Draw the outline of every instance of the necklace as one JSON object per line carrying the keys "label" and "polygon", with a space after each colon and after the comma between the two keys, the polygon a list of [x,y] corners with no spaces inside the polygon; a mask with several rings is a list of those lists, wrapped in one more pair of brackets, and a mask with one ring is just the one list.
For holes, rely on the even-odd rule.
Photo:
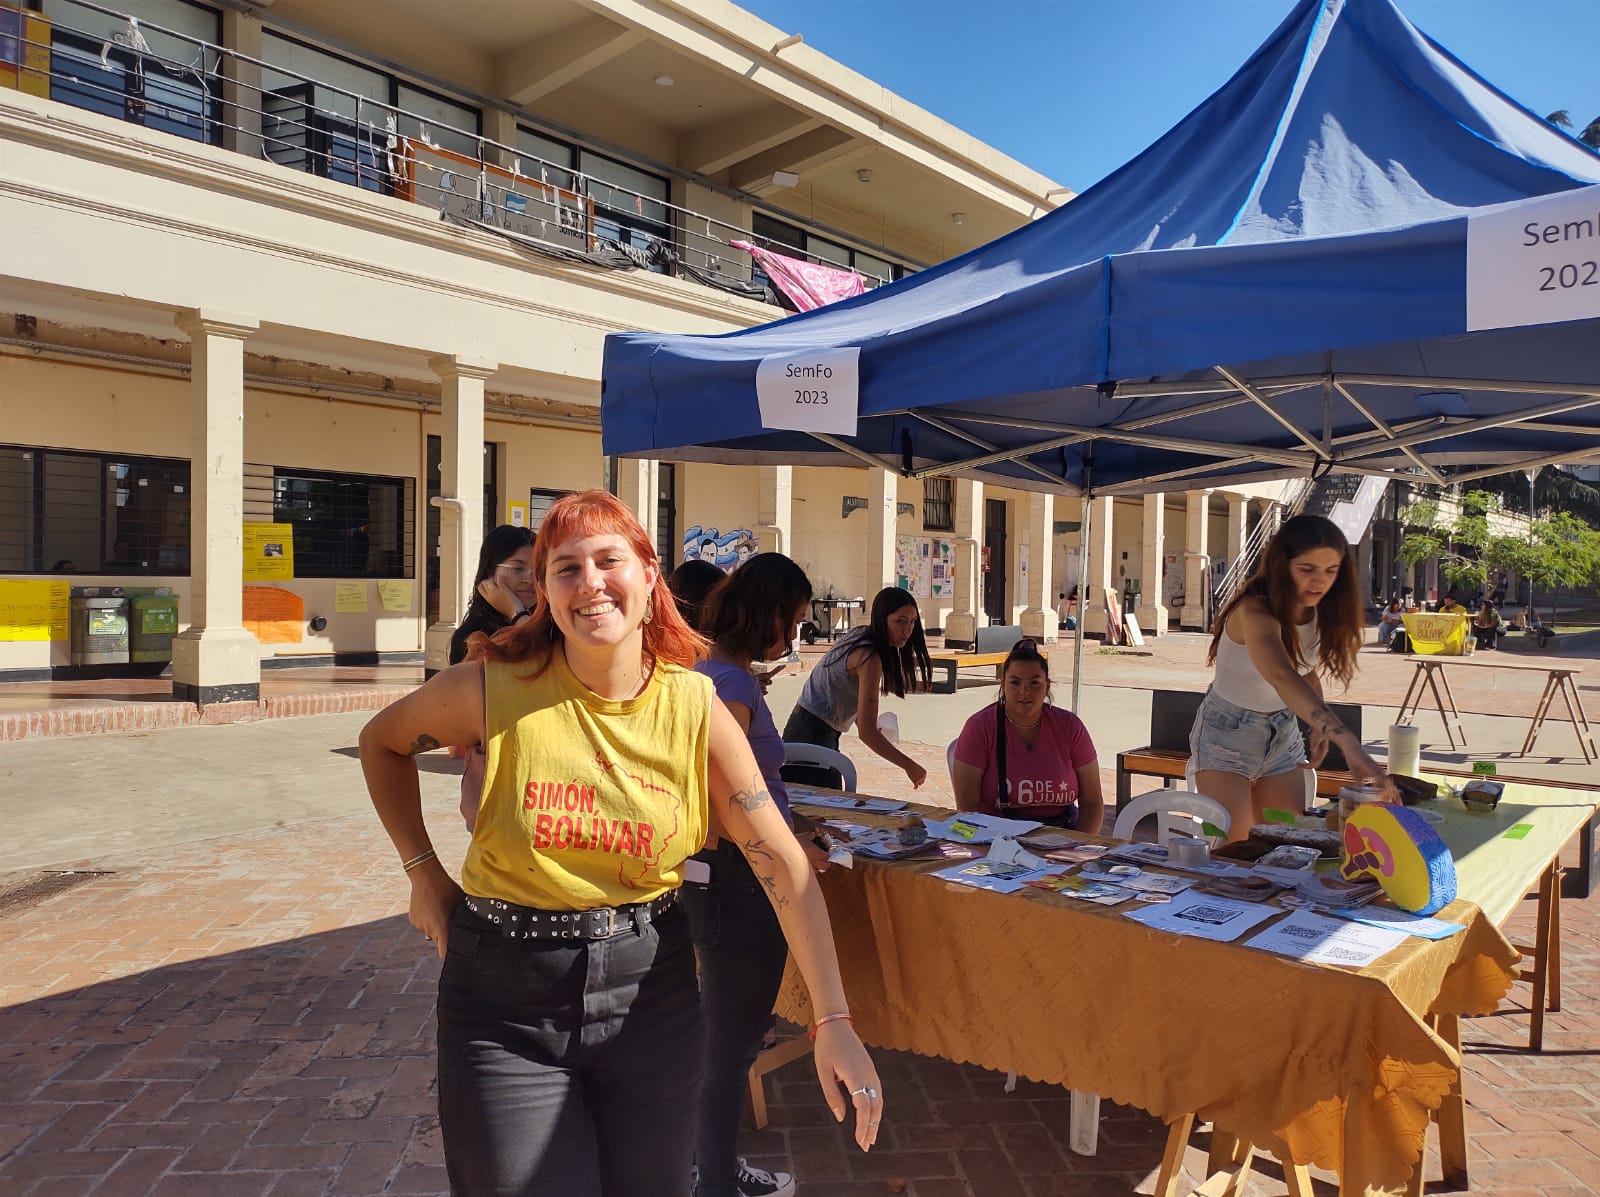
{"label": "necklace", "polygon": [[1009,723],[1018,730],[1025,732],[1034,730],[1038,728],[1042,722],[1043,715],[1042,710],[1039,717],[1032,725],[1023,725],[1016,722],[1010,715],[1009,710],[1005,710],[1005,717],[1008,723]]}

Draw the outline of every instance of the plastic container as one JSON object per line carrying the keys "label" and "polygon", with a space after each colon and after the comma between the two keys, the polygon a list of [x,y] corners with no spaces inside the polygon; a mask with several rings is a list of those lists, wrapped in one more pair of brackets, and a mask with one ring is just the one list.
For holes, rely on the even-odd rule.
{"label": "plastic container", "polygon": [[1360,805],[1381,801],[1382,790],[1370,785],[1358,785],[1343,787],[1339,792],[1338,829],[1342,837],[1346,821]]}
{"label": "plastic container", "polygon": [[128,604],[121,587],[82,587],[72,589],[70,600],[70,650],[72,666],[86,666],[124,664],[129,663],[129,635]]}
{"label": "plastic container", "polygon": [[1388,738],[1387,772],[1415,778],[1420,762],[1420,730],[1416,725],[1394,724],[1389,727]]}
{"label": "plastic container", "polygon": [[173,639],[178,629],[178,599],[169,587],[129,592],[130,616],[130,660],[135,663],[166,662],[171,660]]}

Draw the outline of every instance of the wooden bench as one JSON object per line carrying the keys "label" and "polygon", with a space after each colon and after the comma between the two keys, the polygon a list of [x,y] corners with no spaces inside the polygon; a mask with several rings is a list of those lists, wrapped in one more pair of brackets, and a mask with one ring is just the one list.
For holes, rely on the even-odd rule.
{"label": "wooden bench", "polygon": [[[1118,806],[1132,799],[1131,781],[1134,776],[1158,777],[1166,784],[1185,782],[1190,753],[1189,746],[1191,729],[1204,694],[1199,692],[1157,690],[1151,694],[1150,745],[1118,753],[1116,785]],[[1340,789],[1354,782],[1347,763],[1336,745],[1331,745],[1324,764],[1317,769],[1317,795],[1326,798],[1336,797]],[[1329,707],[1360,737],[1362,715],[1360,705],[1332,703]]]}
{"label": "wooden bench", "polygon": [[[930,658],[936,674],[932,689],[934,693],[953,694],[957,692],[957,670],[978,667],[993,667],[997,681],[1010,650],[1022,637],[1021,629],[1015,625],[999,625],[977,628],[973,650],[935,653]],[[1048,658],[1044,645],[1039,645],[1040,656]]]}

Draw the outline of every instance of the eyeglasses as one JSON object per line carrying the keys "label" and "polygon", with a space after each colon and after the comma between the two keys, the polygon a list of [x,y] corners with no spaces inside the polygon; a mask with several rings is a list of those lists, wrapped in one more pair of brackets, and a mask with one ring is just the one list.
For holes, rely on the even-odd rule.
{"label": "eyeglasses", "polygon": [[525,581],[533,577],[534,571],[530,567],[514,564],[500,564],[495,570],[505,572],[518,581]]}

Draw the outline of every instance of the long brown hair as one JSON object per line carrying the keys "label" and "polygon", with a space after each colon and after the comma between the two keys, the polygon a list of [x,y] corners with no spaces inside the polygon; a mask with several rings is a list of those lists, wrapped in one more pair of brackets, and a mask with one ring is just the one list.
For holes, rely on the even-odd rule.
{"label": "long brown hair", "polygon": [[539,591],[532,616],[495,633],[492,637],[477,632],[469,642],[469,659],[483,658],[507,662],[532,662],[535,667],[528,676],[535,679],[546,670],[563,635],[552,617],[545,581],[551,552],[575,537],[618,534],[625,539],[643,564],[656,567],[657,575],[651,593],[653,616],[642,628],[644,653],[655,661],[691,667],[705,656],[705,641],[687,625],[676,604],[647,533],[629,508],[604,490],[592,489],[568,494],[555,501],[547,511],[534,544],[533,567]]}
{"label": "long brown hair", "polygon": [[1319,640],[1316,670],[1348,687],[1354,676],[1364,628],[1355,557],[1343,532],[1331,520],[1315,515],[1297,515],[1285,522],[1269,543],[1255,574],[1217,617],[1206,663],[1213,664],[1228,617],[1245,601],[1258,597],[1263,599],[1280,628],[1282,642],[1290,661],[1299,669],[1307,669],[1311,664],[1302,660],[1294,618],[1299,601],[1290,566],[1294,559],[1315,548],[1330,548],[1344,557],[1335,580],[1316,607]]}

